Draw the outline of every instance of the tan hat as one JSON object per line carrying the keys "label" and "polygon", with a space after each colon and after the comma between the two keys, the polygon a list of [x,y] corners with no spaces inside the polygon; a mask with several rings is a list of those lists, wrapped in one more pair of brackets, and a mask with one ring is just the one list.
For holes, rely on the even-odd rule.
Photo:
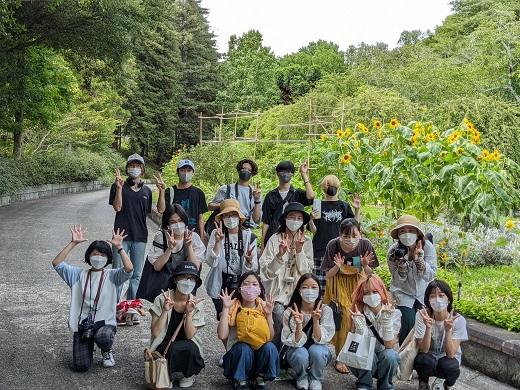
{"label": "tan hat", "polygon": [[425,235],[420,222],[415,216],[411,215],[403,215],[396,220],[396,225],[392,230],[390,234],[392,238],[397,239],[398,239],[398,230],[403,227],[408,226],[414,227],[418,230],[419,236],[424,237]]}
{"label": "tan hat", "polygon": [[238,201],[234,199],[224,199],[220,204],[220,213],[215,216],[215,220],[219,222],[222,218],[222,215],[226,213],[233,212],[237,212],[239,216],[239,220],[240,219],[242,223],[246,218],[242,213],[240,210],[240,206]]}

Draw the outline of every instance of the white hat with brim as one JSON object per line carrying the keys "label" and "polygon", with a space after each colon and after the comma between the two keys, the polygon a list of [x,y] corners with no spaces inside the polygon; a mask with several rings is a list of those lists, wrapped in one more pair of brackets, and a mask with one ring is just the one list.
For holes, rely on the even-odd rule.
{"label": "white hat with brim", "polygon": [[419,236],[424,237],[425,235],[424,231],[419,220],[415,216],[411,215],[402,215],[396,222],[395,226],[392,230],[390,234],[393,239],[398,239],[398,230],[404,227],[414,227],[418,232]]}
{"label": "white hat with brim", "polygon": [[238,201],[234,199],[224,199],[220,204],[220,213],[215,216],[215,220],[219,222],[222,218],[222,215],[226,213],[233,212],[239,213],[238,214],[239,218],[241,222],[245,221],[247,219],[246,218],[240,210],[240,206]]}

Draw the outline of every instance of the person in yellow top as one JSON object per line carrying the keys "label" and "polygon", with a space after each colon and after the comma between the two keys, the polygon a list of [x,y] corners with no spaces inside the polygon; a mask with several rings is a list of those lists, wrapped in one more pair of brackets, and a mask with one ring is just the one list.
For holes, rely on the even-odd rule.
{"label": "person in yellow top", "polygon": [[[327,246],[322,265],[322,269],[326,274],[326,288],[323,301],[330,306],[339,308],[342,314],[340,319],[336,315],[336,333],[332,341],[335,347],[337,357],[345,342],[347,335],[351,327],[351,318],[348,311],[352,304],[352,294],[361,278],[372,273],[372,269],[379,265],[375,251],[370,241],[361,237],[361,230],[359,222],[353,218],[347,218],[340,223],[340,236],[330,241]],[[343,374],[348,374],[348,368],[344,363],[336,361],[334,369]]]}
{"label": "person in yellow top", "polygon": [[248,389],[253,388],[258,390],[265,389],[265,381],[273,380],[277,377],[279,369],[279,357],[277,348],[271,341],[274,333],[272,313],[274,304],[273,299],[265,296],[265,290],[259,277],[255,272],[251,271],[243,273],[239,280],[239,287],[234,293],[228,293],[227,289],[222,290],[221,296],[223,307],[217,329],[219,339],[226,340],[228,350],[223,358],[224,376],[234,382],[234,389]]}

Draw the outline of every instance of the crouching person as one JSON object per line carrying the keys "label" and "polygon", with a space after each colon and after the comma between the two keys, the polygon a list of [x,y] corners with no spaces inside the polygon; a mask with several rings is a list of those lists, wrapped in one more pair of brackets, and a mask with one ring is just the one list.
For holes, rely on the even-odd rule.
{"label": "crouching person", "polygon": [[223,356],[224,376],[233,381],[235,389],[248,389],[253,388],[257,390],[265,389],[267,381],[274,380],[278,374],[279,368],[279,361],[278,350],[271,341],[274,334],[272,314],[274,302],[271,297],[265,298],[265,290],[257,274],[251,271],[242,274],[238,282],[239,287],[233,294],[229,294],[226,288],[221,295],[223,307],[218,325],[218,337],[222,340],[227,339],[227,353]]}
{"label": "crouching person", "polygon": [[288,306],[283,315],[282,343],[290,347],[286,354],[287,363],[296,381],[296,388],[300,390],[321,390],[325,366],[332,360],[332,355],[327,345],[335,334],[335,327],[332,310],[326,305],[322,304],[320,287],[318,278],[310,273],[303,275],[298,281]]}
{"label": "crouching person", "polygon": [[383,282],[376,274],[371,274],[367,278],[360,280],[352,296],[353,305],[350,311],[352,318],[352,330],[359,334],[363,334],[366,329],[376,338],[373,363],[371,371],[349,367],[351,371],[357,378],[356,385],[358,390],[365,390],[372,389],[372,378],[377,378],[377,390],[383,390],[394,389],[393,379],[396,374],[400,359],[396,349],[401,322],[401,312],[395,309],[389,293],[385,287]]}
{"label": "crouching person", "polygon": [[[191,293],[202,284],[196,265],[190,262],[181,262],[173,271],[170,283],[170,289],[157,296],[150,310],[152,316],[151,329],[152,340],[150,349],[157,351],[167,358],[172,383],[179,378],[179,386],[183,388],[191,387],[194,382],[194,376],[198,375],[205,365],[202,355],[201,341],[198,335],[198,331],[205,323],[203,312],[202,299],[195,298]],[[173,341],[171,341],[178,327],[179,331]]]}
{"label": "crouching person", "polygon": [[[69,320],[69,329],[73,331],[73,368],[79,372],[85,372],[89,370],[93,362],[94,343],[100,348],[102,354],[104,367],[113,367],[115,363],[112,347],[116,331],[116,317],[117,289],[132,276],[133,266],[122,245],[123,240],[126,236],[123,231],[114,232],[111,241],[96,240],[90,244],[85,253],[85,261],[90,267],[89,269],[73,266],[64,261],[73,248],[86,241],[85,230],[80,226],[75,225],[71,227],[72,237],[70,243],[51,261],[54,268],[71,289],[71,300]],[[123,267],[112,269],[105,269],[106,266],[112,263],[112,246],[121,255]]]}

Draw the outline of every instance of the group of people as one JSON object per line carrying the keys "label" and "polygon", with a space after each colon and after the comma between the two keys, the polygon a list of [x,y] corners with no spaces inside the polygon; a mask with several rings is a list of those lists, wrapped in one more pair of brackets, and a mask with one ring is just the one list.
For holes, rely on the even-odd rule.
{"label": "group of people", "polygon": [[[72,266],[64,261],[74,246],[87,240],[82,226],[72,226],[72,240],[51,263],[72,290],[69,327],[73,332],[73,361],[76,371],[86,371],[92,366],[94,343],[101,349],[104,367],[112,367],[115,363],[112,347],[117,325],[115,312],[123,283],[129,279],[126,300],[140,298],[140,291],[146,291],[151,302],[151,349],[166,356],[172,381],[179,381],[180,387],[190,387],[205,365],[200,329],[205,325],[205,308],[197,291],[203,284],[214,305],[218,324],[217,335],[227,350],[220,361],[224,376],[232,381],[236,389],[262,389],[286,367],[297,389],[322,389],[325,367],[334,359],[328,344],[333,344],[337,357],[344,346],[349,332],[363,334],[369,330],[377,340],[372,371],[358,369],[336,360],[333,365],[338,372],[355,374],[357,389],[373,389],[373,378],[377,379],[377,389],[392,389],[400,360],[398,348],[411,333],[419,351],[413,365],[419,377],[419,389],[429,389],[429,377],[444,378],[444,389],[452,388],[460,373],[461,343],[467,339],[465,318],[453,312],[453,294],[445,282],[435,279],[437,259],[434,246],[414,216],[402,215],[390,233],[395,242],[388,250],[387,259],[391,280],[389,291],[373,270],[380,264],[370,240],[362,236],[360,221],[361,198],[355,194],[351,205],[339,199],[340,180],[331,174],[321,180],[322,200],[317,203],[305,163],[299,168],[306,190],[295,188],[290,184],[296,169],[291,161],[282,161],[275,167],[279,185],[262,199],[260,189],[251,185],[251,179],[259,172],[256,163],[248,158],[237,163],[237,183],[221,186],[208,206],[204,192],[192,184],[196,166],[189,160],[180,160],[177,166],[178,184],[167,189],[160,175],[155,178],[159,192],[157,209],[162,215],[161,226],[145,259],[147,236],[146,216],[152,210],[152,192],[142,181],[145,168],[144,159],[136,154],[129,156],[125,169],[126,179],[117,170],[109,201],[116,213],[112,240],[92,242],[84,254],[89,269]],[[146,261],[150,272],[162,275],[153,286],[145,285],[150,279],[141,276]],[[139,323],[139,314],[128,313],[125,324]],[[200,278],[203,264],[209,269],[204,281]],[[262,237],[258,238],[252,229],[261,226]],[[209,209],[213,212],[206,222],[203,216]],[[310,214],[304,210],[311,204],[314,208]]]}

